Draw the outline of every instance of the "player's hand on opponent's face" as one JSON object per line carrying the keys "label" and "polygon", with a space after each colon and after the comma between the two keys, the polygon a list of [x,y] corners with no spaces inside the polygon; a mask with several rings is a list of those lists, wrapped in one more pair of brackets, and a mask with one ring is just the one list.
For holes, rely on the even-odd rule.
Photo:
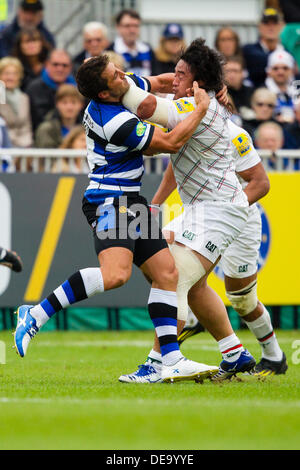
{"label": "player's hand on opponent's face", "polygon": [[193,93],[195,100],[196,105],[207,109],[209,105],[210,101],[210,98],[206,91],[203,89],[198,87],[200,86],[198,84],[195,80],[193,83]]}
{"label": "player's hand on opponent's face", "polygon": [[[227,93],[228,90],[226,85],[224,85],[222,89],[220,91],[216,96],[217,99],[220,104],[226,107],[229,101]],[[194,95],[193,90],[193,88],[188,88],[186,91],[186,96],[189,97],[193,96]]]}
{"label": "player's hand on opponent's face", "polygon": [[225,106],[227,105],[229,101],[227,93],[227,87],[225,84],[218,94],[216,94],[216,98],[221,105]]}

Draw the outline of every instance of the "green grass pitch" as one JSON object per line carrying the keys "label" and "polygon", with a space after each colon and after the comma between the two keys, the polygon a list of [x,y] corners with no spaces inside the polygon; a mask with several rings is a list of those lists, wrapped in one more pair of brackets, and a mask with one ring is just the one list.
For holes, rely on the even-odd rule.
{"label": "green grass pitch", "polygon": [[[300,449],[300,363],[300,331],[278,331],[277,336],[288,358],[289,368],[286,376],[276,376],[263,381],[249,376],[241,376],[241,381],[236,380],[222,385],[205,381],[202,385],[189,382],[150,385],[122,384],[117,381],[119,374],[132,372],[144,359],[151,346],[152,332],[66,332],[40,333],[33,341],[24,360],[19,358],[11,348],[14,340],[9,332],[0,333],[0,340],[6,344],[6,365],[0,365],[0,449],[102,449],[113,450],[136,449],[163,450],[228,449]],[[210,364],[219,364],[220,356],[215,342],[207,333],[203,333],[182,344],[182,351],[189,358]],[[247,331],[237,332],[245,345],[259,360],[260,349],[253,336]],[[298,354],[295,346],[298,339]]]}

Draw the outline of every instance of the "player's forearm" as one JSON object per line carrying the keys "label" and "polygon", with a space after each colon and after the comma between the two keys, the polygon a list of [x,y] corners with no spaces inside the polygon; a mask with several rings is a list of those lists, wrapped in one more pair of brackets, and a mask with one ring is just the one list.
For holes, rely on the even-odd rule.
{"label": "player's forearm", "polygon": [[175,190],[177,186],[171,162],[169,162],[168,166],[165,172],[162,180],[151,202],[154,204],[160,205],[164,203],[171,193]]}
{"label": "player's forearm", "polygon": [[269,179],[265,170],[261,162],[246,170],[238,172],[238,174],[244,181],[248,182],[247,186],[243,189],[247,197],[250,205],[256,202],[267,194],[270,188],[270,184]]}
{"label": "player's forearm", "polygon": [[263,180],[259,181],[255,180],[251,180],[248,184],[244,189],[245,194],[246,194],[248,199],[249,205],[251,205],[258,201],[258,200],[262,198],[268,193],[270,186],[269,180]]}
{"label": "player's forearm", "polygon": [[122,102],[125,107],[138,116],[141,120],[149,120],[154,123],[162,125],[163,127],[167,127],[170,110],[174,105],[173,101],[163,98],[154,96],[154,95],[143,90],[131,84],[129,88],[122,98]]}
{"label": "player's forearm", "polygon": [[201,101],[191,114],[183,121],[176,125],[172,131],[166,134],[156,127],[150,144],[148,148],[144,153],[146,155],[154,155],[161,152],[172,153],[177,153],[181,148],[192,136],[201,121],[207,112],[208,104],[206,101]]}
{"label": "player's forearm", "polygon": [[165,73],[155,76],[147,77],[151,85],[151,92],[154,93],[172,93],[172,90],[174,78],[174,73]]}

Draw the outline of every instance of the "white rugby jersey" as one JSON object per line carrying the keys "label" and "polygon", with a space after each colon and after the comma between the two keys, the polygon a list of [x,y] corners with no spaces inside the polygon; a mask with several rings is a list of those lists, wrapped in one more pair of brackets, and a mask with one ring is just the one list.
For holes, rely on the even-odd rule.
{"label": "white rugby jersey", "polygon": [[[232,145],[235,162],[235,172],[241,172],[249,169],[261,162],[261,159],[258,153],[254,147],[252,139],[246,130],[238,126],[230,120],[228,122],[230,137]],[[242,179],[238,174],[237,176],[241,183],[244,189],[248,183]]]}
{"label": "white rugby jersey", "polygon": [[[198,201],[209,200],[230,202],[247,206],[248,202],[235,172],[235,161],[229,133],[228,119],[229,115],[226,109],[218,103],[216,99],[212,96],[208,110],[192,137],[180,150],[177,154],[171,155],[171,159],[179,193],[183,204],[192,204]],[[196,107],[194,97],[175,100],[176,109],[169,118],[168,126],[171,130],[180,122],[184,120]]]}
{"label": "white rugby jersey", "polygon": [[[254,147],[252,139],[247,131],[233,123],[233,122],[229,120],[228,124],[235,162],[235,171],[238,173],[249,169],[261,162],[261,159],[258,153]],[[243,189],[247,186],[248,182],[247,182],[239,175],[237,175]],[[249,214],[256,211],[257,207],[255,203],[250,206],[249,210]]]}

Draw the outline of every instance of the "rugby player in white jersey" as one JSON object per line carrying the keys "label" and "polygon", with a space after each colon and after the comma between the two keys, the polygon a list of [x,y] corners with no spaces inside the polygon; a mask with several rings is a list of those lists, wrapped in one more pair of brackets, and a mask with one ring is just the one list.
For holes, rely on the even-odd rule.
{"label": "rugby player in white jersey", "polygon": [[[263,376],[284,374],[288,368],[285,354],[281,349],[273,329],[269,313],[263,304],[258,300],[256,287],[257,277],[257,265],[261,240],[261,218],[259,210],[255,202],[267,192],[269,187],[269,182],[259,156],[253,145],[252,139],[246,131],[233,123],[229,121],[230,135],[236,161],[236,171],[249,200],[250,208],[247,224],[241,234],[225,251],[219,263],[223,271],[225,284],[226,294],[233,307],[238,313],[257,339],[261,347],[263,357],[253,370],[254,374]],[[200,323],[205,326],[214,337],[218,338],[218,331],[215,331],[215,322],[207,321],[207,318],[213,318],[214,313],[212,307],[212,303],[207,302],[209,290],[211,296],[216,296],[215,292],[207,286],[206,281],[203,285],[194,287],[189,293],[189,304]],[[152,201],[153,204],[162,204],[177,186],[171,165],[169,165],[161,184]],[[164,227],[163,232],[169,244],[174,242],[175,233],[182,230],[183,217],[179,216]],[[180,344],[195,331],[200,331],[195,326],[178,336]]]}
{"label": "rugby player in white jersey", "polygon": [[[179,326],[184,324],[188,311],[187,295],[189,291],[199,280],[204,281],[228,247],[242,232],[247,222],[249,209],[249,202],[235,173],[234,157],[231,145],[228,123],[229,115],[212,94],[208,110],[193,136],[177,154],[170,156],[179,193],[185,209],[184,218],[184,230],[176,233],[175,243],[170,246],[179,274],[179,279],[177,289]],[[182,55],[175,69],[175,76],[173,84],[174,101],[158,98],[132,87],[123,98],[123,102],[130,110],[152,121],[171,129],[179,122],[183,122],[194,108],[194,97],[179,99],[186,95],[186,90],[191,87],[194,80],[208,91],[219,92],[223,85],[222,67],[218,53],[206,46],[204,40],[200,39],[194,41]],[[244,349],[238,338],[234,333],[228,320],[224,303],[215,300],[213,307],[215,312],[213,321],[219,316],[224,319],[218,342],[223,359],[218,373],[227,378],[238,372],[248,371],[255,365],[255,361],[248,351]],[[136,381],[143,382],[142,373],[148,382],[155,382],[157,377],[151,369],[153,377],[147,377],[145,367],[143,372],[121,376],[119,380],[125,382]],[[150,359],[158,360],[158,348],[154,347],[149,356]]]}
{"label": "rugby player in white jersey", "polygon": [[[143,163],[143,152],[152,155],[161,151],[176,152],[187,142],[206,113],[209,103],[209,98],[204,90],[196,90],[195,98],[197,103],[194,112],[167,135],[158,128],[143,122],[122,106],[120,99],[129,87],[125,74],[109,61],[108,56],[104,55],[89,60],[80,67],[76,77],[79,90],[83,95],[91,100],[85,111],[84,122],[87,135],[87,155],[91,171],[89,175],[90,183],[84,194],[83,203],[83,211],[93,232],[94,245],[100,267],[87,267],[76,272],[60,285],[38,305],[23,305],[17,309],[18,323],[14,337],[16,350],[21,357],[25,356],[29,343],[43,325],[61,309],[99,293],[119,287],[127,282],[131,275],[132,266],[134,262],[152,282],[148,303],[149,314],[158,337],[162,356],[162,374],[164,381],[211,377],[219,368],[188,360],[181,354],[177,340],[177,271],[166,242],[158,229],[156,238],[149,236],[154,225],[146,199],[139,195],[144,168]],[[164,80],[153,77],[151,84],[152,90],[164,92]]]}

